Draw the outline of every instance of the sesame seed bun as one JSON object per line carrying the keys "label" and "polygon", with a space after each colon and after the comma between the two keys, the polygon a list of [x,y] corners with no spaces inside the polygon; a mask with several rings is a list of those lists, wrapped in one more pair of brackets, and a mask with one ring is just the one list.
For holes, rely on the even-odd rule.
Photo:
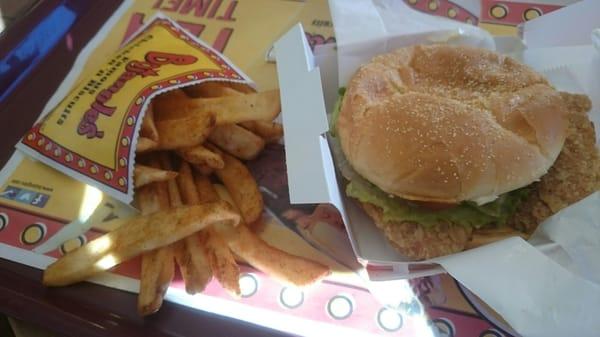
{"label": "sesame seed bun", "polygon": [[404,48],[376,57],[359,69],[348,84],[337,123],[337,130],[344,155],[355,171],[387,193],[406,199],[432,202],[453,203],[499,195],[530,184],[546,173],[558,156],[565,140],[567,108],[560,95],[541,75],[512,59],[487,50],[459,46],[433,45]]}

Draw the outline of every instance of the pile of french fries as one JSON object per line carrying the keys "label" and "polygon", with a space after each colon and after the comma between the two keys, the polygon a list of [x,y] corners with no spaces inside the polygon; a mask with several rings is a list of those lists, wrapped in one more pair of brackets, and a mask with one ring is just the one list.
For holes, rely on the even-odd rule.
{"label": "pile of french fries", "polygon": [[329,268],[318,263],[286,253],[269,245],[250,230],[248,225],[261,221],[264,203],[256,182],[242,160],[252,159],[259,155],[266,143],[279,141],[283,132],[281,125],[273,122],[281,110],[277,90],[258,93],[243,85],[221,82],[208,82],[181,90],[175,90],[157,97],[148,109],[142,123],[136,150],[137,156],[134,174],[135,197],[134,204],[142,212],[140,216],[126,220],[115,220],[103,227],[116,229],[67,254],[49,266],[44,273],[43,281],[46,286],[61,286],[76,283],[115,266],[138,255],[142,255],[138,310],[141,315],[148,315],[157,311],[172,280],[177,265],[185,283],[185,289],[190,294],[202,292],[213,276],[234,298],[241,295],[239,283],[240,270],[238,263],[242,260],[283,283],[298,286],[307,286],[329,275]]}

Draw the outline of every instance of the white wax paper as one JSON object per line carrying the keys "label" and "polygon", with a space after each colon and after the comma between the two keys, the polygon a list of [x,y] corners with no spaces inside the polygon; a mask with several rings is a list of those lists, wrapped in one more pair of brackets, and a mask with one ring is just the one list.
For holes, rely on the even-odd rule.
{"label": "white wax paper", "polygon": [[334,26],[338,51],[339,83],[344,85],[359,66],[368,61],[375,55],[398,48],[419,43],[431,44],[438,42],[443,42],[453,44],[466,44],[490,49],[494,49],[494,42],[490,34],[485,31],[470,25],[421,13],[412,9],[402,1],[390,0],[330,0],[329,3]]}

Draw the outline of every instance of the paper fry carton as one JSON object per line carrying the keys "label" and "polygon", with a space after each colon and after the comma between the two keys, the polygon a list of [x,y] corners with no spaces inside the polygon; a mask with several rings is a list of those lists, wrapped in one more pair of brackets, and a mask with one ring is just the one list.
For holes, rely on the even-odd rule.
{"label": "paper fry carton", "polygon": [[108,61],[88,78],[83,80],[56,108],[31,128],[16,147],[32,157],[58,170],[96,187],[122,201],[128,203],[133,199],[133,171],[138,133],[146,108],[154,96],[174,89],[207,81],[226,81],[249,84],[253,82],[222,55],[188,33],[168,18],[158,15],[144,27]]}

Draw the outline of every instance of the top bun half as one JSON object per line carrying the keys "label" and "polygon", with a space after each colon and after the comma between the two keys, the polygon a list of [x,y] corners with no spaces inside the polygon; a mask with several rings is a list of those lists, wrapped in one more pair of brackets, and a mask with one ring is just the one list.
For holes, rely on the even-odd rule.
{"label": "top bun half", "polygon": [[386,192],[406,199],[447,203],[454,203],[499,195],[527,185],[544,175],[555,161],[563,146],[567,124],[567,108],[560,95],[540,74],[512,59],[487,50],[461,46],[431,45],[405,48],[375,57],[357,71],[348,84],[337,123],[337,130],[344,154],[351,165],[359,174]]}

